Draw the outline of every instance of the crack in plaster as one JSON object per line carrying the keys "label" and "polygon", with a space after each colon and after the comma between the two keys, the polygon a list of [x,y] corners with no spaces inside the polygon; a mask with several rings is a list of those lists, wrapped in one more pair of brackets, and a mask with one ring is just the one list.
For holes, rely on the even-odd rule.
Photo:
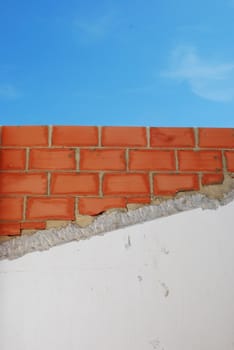
{"label": "crack in plaster", "polygon": [[199,208],[206,209],[216,209],[219,207],[227,204],[234,200],[234,188],[220,198],[210,198],[205,194],[200,193],[188,195],[184,195],[177,198],[171,199],[164,201],[157,205],[148,205],[126,212],[119,211],[107,212],[95,218],[95,220],[88,226],[82,228],[75,224],[70,224],[65,227],[47,229],[38,231],[30,236],[25,235],[2,243],[0,246],[0,259],[14,259],[22,256],[30,252],[47,250],[54,246],[73,241],[88,239],[94,236],[101,235],[114,230],[141,223],[181,212]]}

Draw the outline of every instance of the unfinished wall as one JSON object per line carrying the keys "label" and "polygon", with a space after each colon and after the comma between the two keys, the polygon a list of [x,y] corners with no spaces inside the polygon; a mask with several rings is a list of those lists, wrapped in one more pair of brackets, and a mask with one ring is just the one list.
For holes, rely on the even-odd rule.
{"label": "unfinished wall", "polygon": [[[158,204],[163,200],[174,196],[179,192],[202,192],[215,198],[221,198],[224,192],[228,192],[233,188],[234,160],[234,129],[186,128],[105,127],[55,126],[3,126],[1,130],[0,175],[0,229],[1,241],[13,236],[28,234],[34,231],[75,222],[81,227],[92,223],[93,217],[113,208],[130,209],[137,204]],[[224,178],[226,182],[220,187],[213,186],[224,182]]]}
{"label": "unfinished wall", "polygon": [[233,223],[234,201],[215,210],[205,210],[197,209],[111,232],[101,237],[94,237],[89,240],[68,243],[43,252],[35,252],[14,260],[0,260],[0,298],[1,302],[0,325],[0,350],[65,350],[97,350],[234,350],[234,305],[233,301],[234,289],[234,246]]}
{"label": "unfinished wall", "polygon": [[28,126],[16,127],[1,127],[0,178],[0,233],[2,242],[0,246],[0,295],[1,305],[0,328],[0,350],[78,349],[169,350],[234,350],[234,310],[233,306],[234,284],[234,239],[233,232],[234,192],[234,129],[187,128],[101,127]]}

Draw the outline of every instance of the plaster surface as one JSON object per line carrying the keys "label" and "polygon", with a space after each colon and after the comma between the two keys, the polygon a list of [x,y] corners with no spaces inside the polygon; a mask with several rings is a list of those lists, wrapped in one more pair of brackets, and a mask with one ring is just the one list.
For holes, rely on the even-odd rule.
{"label": "plaster surface", "polygon": [[[234,350],[234,276],[233,272],[234,260],[234,245],[233,224],[234,202],[227,198],[224,206],[219,206],[220,202],[205,202],[217,210],[203,210],[199,208],[120,229],[103,236],[96,236],[89,240],[74,241],[49,250],[33,252],[14,260],[1,260],[0,265],[0,295],[1,305],[0,328],[0,350],[39,350],[43,349],[58,350],[70,349],[137,350],[210,350]],[[179,201],[177,209],[182,207]]]}

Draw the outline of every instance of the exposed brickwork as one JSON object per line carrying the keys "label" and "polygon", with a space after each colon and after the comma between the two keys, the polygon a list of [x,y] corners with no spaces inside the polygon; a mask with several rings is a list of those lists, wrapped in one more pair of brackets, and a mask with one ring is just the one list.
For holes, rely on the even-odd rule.
{"label": "exposed brickwork", "polygon": [[46,224],[45,222],[41,222],[33,221],[31,222],[21,222],[20,227],[22,229],[44,229],[46,228]]}
{"label": "exposed brickwork", "polygon": [[173,148],[178,147],[194,147],[195,145],[195,139],[194,130],[191,128],[162,128],[156,127],[158,128],[151,128],[150,133],[150,143],[152,147],[162,147],[166,148],[173,147]]}
{"label": "exposed brickwork", "polygon": [[218,172],[222,171],[222,163],[221,152],[217,151],[184,151],[184,150],[178,152],[179,162],[179,169],[182,171],[211,171]]}
{"label": "exposed brickwork", "polygon": [[79,201],[79,212],[80,214],[91,215],[95,215],[99,214],[104,211],[113,208],[124,208],[126,205],[126,199],[124,198],[118,197],[114,197],[112,198],[80,198]]}
{"label": "exposed brickwork", "polygon": [[132,170],[143,170],[147,171],[154,170],[175,170],[175,159],[174,152],[172,151],[149,150],[130,150],[129,155],[129,169]]}
{"label": "exposed brickwork", "polygon": [[56,174],[52,174],[51,181],[51,194],[78,195],[94,195],[98,194],[99,188],[99,179],[98,174],[86,173],[87,174],[81,173],[67,173],[63,174],[59,173],[54,173]]}
{"label": "exposed brickwork", "polygon": [[234,140],[234,128],[225,128],[221,129],[217,128],[202,128],[200,129],[199,130],[199,146],[201,147],[216,148],[233,148]]}
{"label": "exposed brickwork", "polygon": [[96,127],[74,126],[54,126],[53,128],[52,141],[52,145],[55,146],[78,146],[76,147],[83,146],[97,146],[98,144],[98,128]]}
{"label": "exposed brickwork", "polygon": [[47,173],[28,173],[24,172],[20,173],[9,173],[5,172],[0,174],[0,193],[3,194],[45,194],[47,193]]}
{"label": "exposed brickwork", "polygon": [[224,178],[223,174],[203,174],[202,177],[202,185],[206,185],[221,184],[223,182]]}
{"label": "exposed brickwork", "polygon": [[32,220],[45,219],[43,220],[55,219],[74,220],[74,198],[66,197],[68,198],[52,198],[38,197],[40,198],[34,197],[36,198],[28,198],[27,205],[26,219]]}
{"label": "exposed brickwork", "polygon": [[19,235],[29,230],[45,229],[49,222],[65,222],[76,221],[84,215],[97,215],[109,209],[148,204],[164,196],[174,196],[181,191],[198,191],[208,185],[222,184],[225,175],[234,176],[234,129],[187,128],[139,127],[54,126],[3,126],[0,131],[1,135],[0,164],[0,235]]}
{"label": "exposed brickwork", "polygon": [[229,151],[225,152],[225,154],[227,162],[227,170],[231,172],[234,172],[234,151]]}
{"label": "exposed brickwork", "polygon": [[125,150],[121,149],[122,150],[110,149],[103,149],[105,150],[94,149],[90,150],[84,149],[80,151],[80,170],[102,170],[100,171],[107,170],[126,170]]}
{"label": "exposed brickwork", "polygon": [[74,149],[70,150],[68,149],[32,149],[30,152],[29,165],[29,169],[36,170],[57,170],[55,169],[64,170],[72,170],[76,169],[75,153]]}
{"label": "exposed brickwork", "polygon": [[139,174],[134,173],[136,174],[107,174],[104,176],[103,183],[103,194],[106,195],[138,195],[143,194],[141,195],[149,194],[150,189],[149,184],[149,180],[147,174]]}
{"label": "exposed brickwork", "polygon": [[7,222],[9,223],[0,223],[0,236],[13,236],[20,235],[21,231],[20,230],[20,223],[11,223]]}
{"label": "exposed brickwork", "polygon": [[22,220],[23,214],[23,198],[19,197],[0,197],[0,220]]}
{"label": "exposed brickwork", "polygon": [[195,191],[199,189],[198,182],[198,176],[195,174],[159,174],[154,176],[154,194],[157,195],[173,195],[180,191],[191,191],[195,190]]}
{"label": "exposed brickwork", "polygon": [[43,146],[47,146],[48,144],[48,127],[44,126],[3,126],[2,129],[2,146],[11,146],[18,147],[25,146],[23,147],[30,146],[28,147]]}
{"label": "exposed brickwork", "polygon": [[23,149],[1,149],[0,152],[0,169],[3,170],[24,170],[26,165],[26,151]]}
{"label": "exposed brickwork", "polygon": [[145,146],[147,145],[146,128],[140,127],[103,127],[102,130],[102,146],[107,146],[128,147],[138,147]]}

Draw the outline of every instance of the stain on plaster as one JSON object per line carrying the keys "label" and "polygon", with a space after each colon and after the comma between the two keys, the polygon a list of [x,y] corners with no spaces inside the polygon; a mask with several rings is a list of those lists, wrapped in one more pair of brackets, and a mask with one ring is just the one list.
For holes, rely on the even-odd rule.
{"label": "stain on plaster", "polygon": [[164,247],[161,249],[162,253],[165,253],[163,254],[168,255],[170,253],[168,249]]}
{"label": "stain on plaster", "polygon": [[162,346],[159,339],[157,337],[156,339],[152,339],[149,343],[152,347],[153,349],[158,350],[164,350],[164,346],[163,348]]}
{"label": "stain on plaster", "polygon": [[163,288],[164,296],[166,299],[168,297],[170,292],[168,287],[164,282],[160,282],[161,287]]}
{"label": "stain on plaster", "polygon": [[139,282],[142,282],[143,281],[143,277],[140,275],[138,275],[137,278]]}
{"label": "stain on plaster", "polygon": [[[44,230],[40,230],[35,233],[23,235],[4,242],[0,246],[0,259],[14,259],[22,256],[30,252],[47,250],[54,246],[73,241],[78,241],[88,239],[94,236],[101,235],[114,230],[156,219],[161,217],[165,217],[179,212],[186,211],[198,208],[207,209],[216,209],[220,206],[225,205],[234,200],[234,178],[226,177],[222,185],[213,185],[207,186],[199,193],[179,193],[175,198],[164,200],[156,205],[145,205],[136,209],[127,211],[120,210],[110,211],[104,213],[89,221],[88,217],[82,222],[69,223],[68,225],[60,227],[55,227],[51,224],[52,227]],[[128,247],[132,243],[128,241]]]}
{"label": "stain on plaster", "polygon": [[128,249],[131,247],[131,240],[129,235],[128,238],[126,245],[125,243],[125,248]]}

